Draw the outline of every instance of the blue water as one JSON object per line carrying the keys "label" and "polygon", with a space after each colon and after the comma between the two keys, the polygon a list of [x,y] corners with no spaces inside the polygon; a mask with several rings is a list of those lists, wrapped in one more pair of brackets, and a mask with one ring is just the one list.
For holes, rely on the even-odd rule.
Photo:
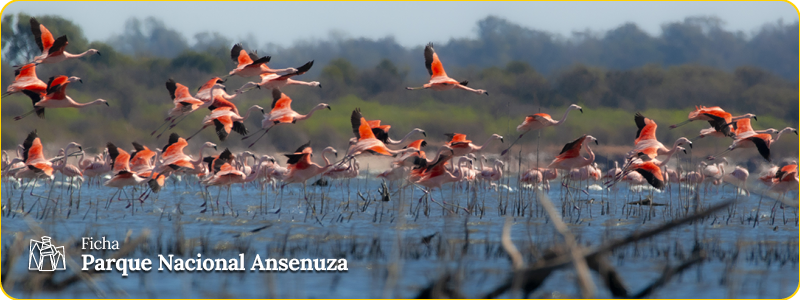
{"label": "blue water", "polygon": [[[245,251],[245,267],[249,269],[257,253],[263,258],[347,258],[348,272],[333,272],[135,272],[124,278],[115,270],[94,277],[95,287],[81,281],[58,291],[28,291],[19,282],[33,271],[27,271],[27,249],[10,270],[18,284],[4,289],[13,297],[66,298],[130,297],[139,298],[347,298],[412,297],[448,271],[460,279],[459,290],[468,297],[479,297],[503,282],[512,266],[500,243],[501,230],[507,216],[513,217],[512,240],[529,265],[534,263],[549,246],[564,243],[530,189],[522,189],[508,176],[501,183],[511,188],[492,189],[481,185],[449,185],[432,193],[433,200],[417,209],[423,193],[416,187],[392,188],[389,202],[381,201],[381,181],[363,178],[333,183],[327,187],[307,187],[308,201],[303,195],[302,185],[290,185],[282,190],[248,185],[231,187],[230,196],[234,214],[226,203],[229,191],[221,189],[219,210],[210,208],[218,195],[219,188],[209,188],[211,202],[202,208],[204,189],[193,180],[173,181],[162,191],[126,209],[127,200],[107,202],[116,189],[84,185],[80,191],[80,208],[76,208],[78,191],[72,192],[73,206],[69,208],[70,190],[45,185],[24,192],[24,212],[19,205],[21,190],[8,183],[3,184],[2,244],[4,261],[15,234],[23,234],[26,248],[28,239],[38,239],[37,226],[57,243],[78,245],[82,236],[118,240],[121,246],[149,230],[149,240],[126,257],[149,258],[158,266],[157,254],[181,254],[174,246],[176,240],[183,240],[183,257],[232,258]],[[707,255],[705,262],[691,267],[649,296],[656,298],[779,298],[790,296],[798,286],[798,230],[796,209],[779,206],[773,211],[774,198],[764,196],[759,209],[760,192],[746,197],[729,186],[700,193],[701,208],[732,198],[739,200],[734,213],[725,209],[702,221],[615,250],[609,257],[632,295],[659,277],[666,266],[676,266],[689,258],[697,241]],[[579,190],[567,190],[554,181],[548,195],[581,245],[591,248],[639,230],[650,229],[686,214],[677,185],[664,192],[632,192],[624,185],[616,192],[587,189],[585,182]],[[531,297],[579,297],[575,273],[571,266],[553,273]],[[100,257],[112,255],[115,251],[87,251],[67,253],[78,265],[83,252]],[[611,297],[601,278],[593,273],[598,297]],[[625,204],[652,196],[655,203],[671,205],[651,207]],[[75,271],[69,268],[54,275],[56,281],[69,277]],[[122,198],[137,198],[144,191],[140,189]],[[437,233],[426,245],[422,238]],[[477,207],[466,213],[470,203],[477,203]],[[752,226],[758,209],[759,225]],[[463,249],[468,234],[469,246]]]}

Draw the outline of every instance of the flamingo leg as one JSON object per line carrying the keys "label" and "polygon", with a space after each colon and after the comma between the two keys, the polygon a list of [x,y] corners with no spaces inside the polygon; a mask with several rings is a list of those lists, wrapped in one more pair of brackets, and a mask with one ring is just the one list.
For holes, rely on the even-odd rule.
{"label": "flamingo leg", "polygon": [[196,135],[198,134],[206,128],[209,126],[205,125],[202,128],[187,138],[186,137],[186,141],[188,141]]}
{"label": "flamingo leg", "polygon": [[673,129],[687,124],[692,121],[694,120],[686,120],[677,124],[673,125],[670,126],[670,129]]}
{"label": "flamingo leg", "polygon": [[[166,125],[170,123],[172,122],[170,121],[175,121],[171,118],[173,117],[168,117],[164,122],[151,133],[151,137],[153,135],[160,129]],[[160,137],[160,134],[159,135]]]}
{"label": "flamingo leg", "polygon": [[519,135],[517,139],[510,144],[508,148],[501,152],[501,156],[505,155],[511,148],[514,145],[522,138],[524,134],[525,134],[530,131],[527,131]]}
{"label": "flamingo leg", "polygon": [[270,127],[266,129],[263,134],[256,139],[253,143],[248,146],[248,148],[250,148],[254,146],[263,136],[265,136],[272,127]]}

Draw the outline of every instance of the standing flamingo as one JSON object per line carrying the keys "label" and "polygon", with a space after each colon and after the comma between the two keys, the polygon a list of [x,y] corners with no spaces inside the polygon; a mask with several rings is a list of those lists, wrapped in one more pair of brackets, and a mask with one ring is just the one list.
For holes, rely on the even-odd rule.
{"label": "standing flamingo", "polygon": [[[318,104],[305,115],[300,115],[291,108],[292,99],[278,89],[273,89],[272,91],[273,101],[270,113],[264,114],[264,118],[262,121],[262,130],[265,132],[255,140],[248,148],[252,147],[259,140],[272,128],[277,125],[286,124],[295,124],[296,122],[305,120],[311,117],[315,111],[326,108],[331,110],[330,105],[323,103]],[[253,136],[255,133],[253,135],[242,137],[243,140]]]}
{"label": "standing flamingo", "polygon": [[505,155],[515,143],[521,139],[523,135],[531,131],[553,126],[557,126],[565,122],[570,111],[576,109],[583,113],[582,107],[572,103],[566,110],[561,120],[555,121],[549,114],[543,113],[538,113],[527,116],[522,124],[518,125],[516,129],[518,132],[522,132],[515,141],[510,144],[508,148],[503,151],[500,155]]}
{"label": "standing flamingo", "polygon": [[31,98],[33,103],[34,109],[22,115],[15,117],[14,120],[19,120],[35,112],[40,118],[44,118],[44,108],[68,108],[70,107],[81,108],[96,105],[104,104],[108,106],[107,100],[99,99],[86,103],[77,103],[70,97],[65,94],[66,87],[72,82],[81,81],[80,77],[68,77],[63,75],[56,77],[51,77],[47,86],[47,91],[44,96],[34,91],[25,90],[21,91]]}
{"label": "standing flamingo", "polygon": [[46,94],[47,84],[38,78],[35,69],[37,64],[30,63],[15,69],[15,79],[13,83],[7,87],[6,92],[1,96],[6,96],[26,90],[32,91],[42,95]]}
{"label": "standing flamingo", "polygon": [[741,166],[736,166],[734,170],[731,173],[724,175],[723,179],[724,181],[733,185],[740,189],[744,190],[749,197],[750,193],[747,187],[747,178],[749,177],[749,173],[747,169]]}
{"label": "standing flamingo", "polygon": [[31,30],[41,54],[33,59],[35,63],[57,63],[68,59],[79,58],[84,56],[96,54],[100,55],[99,51],[95,49],[91,49],[79,54],[66,53],[65,48],[68,44],[68,40],[66,35],[63,35],[55,39],[48,29],[43,25],[40,24],[33,16],[30,20]]}
{"label": "standing flamingo", "polygon": [[474,89],[467,87],[468,81],[459,82],[447,76],[443,66],[433,48],[433,44],[429,43],[424,49],[425,64],[431,77],[429,82],[420,87],[407,87],[408,90],[427,89],[431,89],[437,91],[442,91],[457,88],[469,91],[480,95],[483,94],[488,95],[487,91],[480,89]]}

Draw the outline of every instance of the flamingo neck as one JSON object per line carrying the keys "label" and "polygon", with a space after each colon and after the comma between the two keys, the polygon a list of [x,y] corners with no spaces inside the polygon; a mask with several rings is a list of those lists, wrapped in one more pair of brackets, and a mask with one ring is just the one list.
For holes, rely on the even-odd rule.
{"label": "flamingo neck", "polygon": [[494,134],[493,136],[489,137],[483,145],[474,147],[474,151],[480,151],[494,139],[495,139]]}
{"label": "flamingo neck", "polygon": [[208,146],[204,145],[200,148],[198,157],[196,160],[192,161],[192,164],[196,166],[201,164],[203,160],[203,153],[204,149]]}
{"label": "flamingo neck", "polygon": [[305,115],[301,115],[297,117],[296,118],[297,121],[302,120],[304,120],[310,118],[313,114],[316,111],[323,108],[325,106],[319,105],[318,105],[313,108]]}
{"label": "flamingo neck", "polygon": [[402,139],[398,141],[393,140],[390,138],[386,139],[389,144],[402,144],[406,142],[406,140],[410,138],[416,131],[415,130],[411,130],[406,136],[405,135]]}
{"label": "flamingo neck", "polygon": [[97,51],[93,49],[90,49],[78,54],[67,53],[69,52],[64,51],[64,56],[67,58],[79,58],[84,56],[93,54],[97,52]]}
{"label": "flamingo neck", "polygon": [[160,152],[162,151],[158,151],[155,157],[155,164],[153,168],[150,172],[150,174],[147,179],[147,181],[152,180],[156,172],[156,170],[158,170],[161,164],[161,162],[160,158],[162,153]]}
{"label": "flamingo neck", "polygon": [[784,132],[790,131],[793,129],[789,128],[785,128],[778,132],[778,133],[774,139],[773,138],[773,142],[777,141],[781,136]]}
{"label": "flamingo neck", "polygon": [[74,107],[78,108],[90,106],[103,104],[103,100],[102,99],[98,99],[87,103],[77,103],[77,101],[74,105]]}
{"label": "flamingo neck", "polygon": [[595,155],[591,149],[588,142],[587,144],[586,142],[586,149],[589,155],[588,157],[588,161],[587,165],[591,164],[595,159]]}
{"label": "flamingo neck", "polygon": [[555,125],[559,125],[564,122],[565,122],[567,118],[570,111],[574,109],[570,106],[571,107],[568,107],[561,119],[555,123]]}

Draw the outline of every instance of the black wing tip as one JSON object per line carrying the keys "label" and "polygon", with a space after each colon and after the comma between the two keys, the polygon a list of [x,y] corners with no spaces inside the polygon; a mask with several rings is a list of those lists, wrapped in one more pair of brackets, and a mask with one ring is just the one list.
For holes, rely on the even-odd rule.
{"label": "black wing tip", "polygon": [[144,150],[144,146],[140,144],[139,143],[134,141],[133,143],[132,141],[132,145],[133,145],[135,150],[137,151],[141,151]]}
{"label": "black wing tip", "polygon": [[311,141],[309,140],[308,142],[302,145],[298,148],[297,149],[294,153],[298,153],[303,151],[304,149],[312,147],[311,146]]}

